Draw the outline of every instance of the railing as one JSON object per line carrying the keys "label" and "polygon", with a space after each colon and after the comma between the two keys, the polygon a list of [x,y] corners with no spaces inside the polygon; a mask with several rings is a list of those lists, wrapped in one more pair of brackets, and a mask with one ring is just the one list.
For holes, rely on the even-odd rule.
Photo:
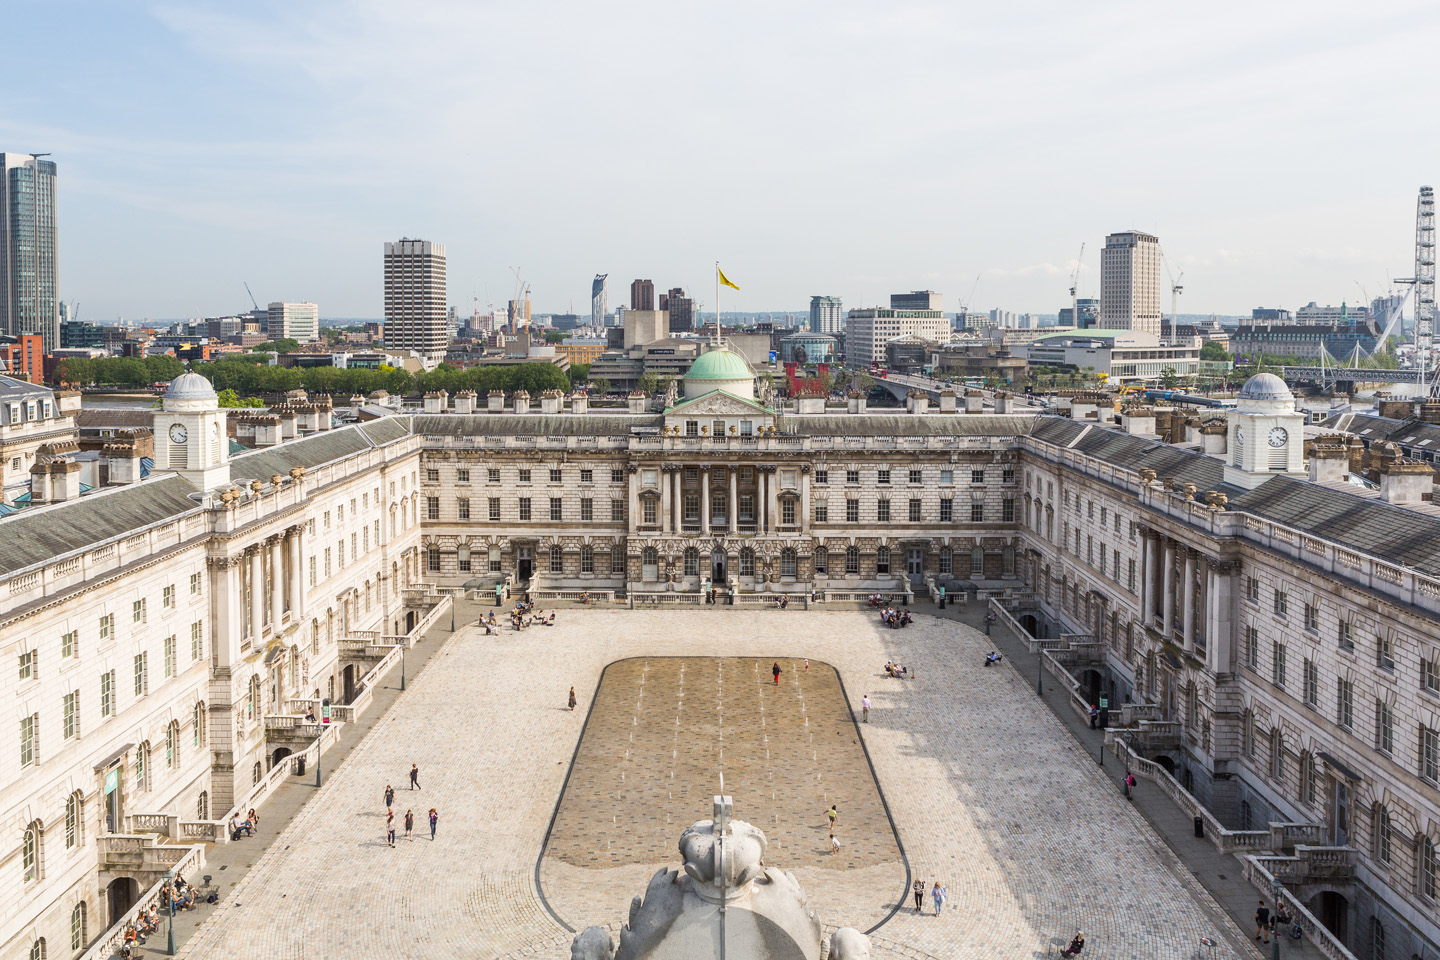
{"label": "railing", "polygon": [[171,816],[164,814],[133,814],[126,818],[130,825],[130,832],[134,833],[151,832],[157,832],[169,836]]}
{"label": "railing", "polygon": [[[136,902],[127,913],[114,922],[81,956],[78,960],[107,960],[118,953],[123,943],[126,928],[137,919],[141,911],[153,905],[157,907],[161,888],[166,881],[162,878],[149,888]],[[178,876],[202,869],[204,865],[203,847],[197,846],[163,848],[178,855],[170,864]]]}
{"label": "railing", "polygon": [[632,592],[627,594],[632,608],[647,605],[692,605],[699,606],[703,604],[703,595],[699,593],[685,592]]}
{"label": "railing", "polygon": [[322,724],[316,721],[308,720],[302,715],[265,715],[264,720],[267,733],[274,731],[305,737],[313,737],[319,735]]}
{"label": "railing", "polygon": [[320,734],[305,748],[292,754],[274,766],[220,819],[213,821],[200,821],[192,822],[197,831],[201,829],[200,824],[208,825],[216,842],[228,842],[230,834],[228,826],[232,816],[244,817],[250,809],[260,806],[273,790],[277,788],[302,760],[308,764],[313,764],[322,752],[337,740],[342,724],[332,720],[331,724],[321,726]]}
{"label": "railing", "polygon": [[531,595],[533,600],[566,601],[580,601],[583,595],[588,595],[589,599],[598,605],[613,604],[615,600],[615,590],[555,588],[554,589],[532,590]]}
{"label": "railing", "polygon": [[[1331,960],[1356,960],[1353,954],[1287,889],[1280,887],[1279,896],[1288,906],[1293,922],[1300,925],[1306,937],[1323,955]],[[1275,863],[1276,858],[1262,857],[1247,854],[1240,857],[1245,878],[1257,889],[1267,896],[1275,893],[1274,880],[1278,878],[1267,867]]]}

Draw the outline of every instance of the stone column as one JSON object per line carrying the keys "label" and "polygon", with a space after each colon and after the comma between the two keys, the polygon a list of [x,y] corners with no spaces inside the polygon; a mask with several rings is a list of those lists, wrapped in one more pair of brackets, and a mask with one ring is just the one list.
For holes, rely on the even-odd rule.
{"label": "stone column", "polygon": [[1187,547],[1184,551],[1184,563],[1181,587],[1183,593],[1181,597],[1182,635],[1184,648],[1188,651],[1194,651],[1194,604],[1196,569],[1196,553]]}
{"label": "stone column", "polygon": [[1235,673],[1235,623],[1232,613],[1233,602],[1238,593],[1237,584],[1238,564],[1230,561],[1207,560],[1206,564],[1209,581],[1207,593],[1206,656],[1207,668],[1216,673]]}
{"label": "stone column", "polygon": [[703,534],[708,535],[710,531],[711,510],[710,505],[710,465],[703,465],[699,467],[702,483],[700,508],[701,530]]}
{"label": "stone column", "polygon": [[802,534],[808,536],[810,532],[811,515],[812,511],[810,490],[811,474],[810,464],[801,465],[801,495],[799,507],[801,513],[800,517],[801,529]]}
{"label": "stone column", "polygon": [[679,464],[672,468],[670,480],[672,487],[670,506],[670,519],[669,528],[671,533],[679,533],[682,528],[683,505],[682,500],[682,468]]}
{"label": "stone column", "polygon": [[1154,617],[1154,595],[1152,571],[1152,557],[1154,550],[1153,538],[1151,532],[1146,530],[1141,533],[1140,544],[1140,557],[1139,562],[1140,572],[1141,620],[1144,625],[1152,625]]}
{"label": "stone column", "polygon": [[[269,537],[267,543],[269,548],[270,564],[271,604],[270,610],[272,630],[279,634],[283,616],[284,597],[285,585],[283,567],[283,537],[279,535]],[[341,550],[345,549],[341,540]]]}
{"label": "stone column", "polygon": [[1162,567],[1160,573],[1160,586],[1161,590],[1164,636],[1168,641],[1174,633],[1175,598],[1174,593],[1175,542],[1167,536],[1164,540]]}
{"label": "stone column", "polygon": [[[735,464],[731,463],[728,468],[729,492],[729,502],[727,510],[728,533],[733,535],[737,532],[738,514],[738,501],[737,468]],[[727,559],[727,577],[729,574]]]}
{"label": "stone column", "polygon": [[631,463],[628,469],[628,487],[627,492],[628,506],[627,531],[629,535],[633,536],[637,533],[641,515],[639,491],[640,487],[640,475],[635,465]]}
{"label": "stone column", "polygon": [[263,634],[264,585],[263,578],[264,552],[262,544],[250,548],[247,552],[250,559],[250,582],[251,586],[250,609],[250,636],[255,641],[259,641]]}
{"label": "stone column", "polygon": [[772,465],[768,467],[767,482],[768,489],[767,514],[767,522],[770,532],[778,531],[779,521],[779,491],[777,466]]}
{"label": "stone column", "polygon": [[289,557],[291,592],[289,598],[289,606],[293,618],[297,621],[305,615],[306,608],[305,599],[306,582],[305,578],[302,546],[303,526],[297,525],[291,529],[287,541]]}
{"label": "stone column", "polygon": [[671,503],[672,481],[673,473],[668,464],[661,466],[660,478],[661,482],[661,496],[659,521],[662,532],[671,530],[670,522],[672,513]]}
{"label": "stone column", "polygon": [[243,627],[240,599],[239,559],[221,557],[210,560],[211,575],[209,588],[213,612],[213,626],[206,638],[216,666],[227,667],[236,661],[243,642],[242,631]]}

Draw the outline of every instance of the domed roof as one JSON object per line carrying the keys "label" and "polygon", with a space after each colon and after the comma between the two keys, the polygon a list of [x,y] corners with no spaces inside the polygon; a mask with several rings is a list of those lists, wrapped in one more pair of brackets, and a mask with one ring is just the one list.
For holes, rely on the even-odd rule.
{"label": "domed roof", "polygon": [[687,380],[753,380],[754,374],[749,365],[742,356],[727,348],[721,348],[703,354],[694,361],[685,376]]}
{"label": "domed roof", "polygon": [[217,399],[216,392],[208,379],[194,372],[186,372],[172,381],[165,393],[165,400],[212,400]]}
{"label": "domed roof", "polygon": [[1271,373],[1260,373],[1248,379],[1237,396],[1237,400],[1284,401],[1294,401],[1293,394],[1281,378]]}

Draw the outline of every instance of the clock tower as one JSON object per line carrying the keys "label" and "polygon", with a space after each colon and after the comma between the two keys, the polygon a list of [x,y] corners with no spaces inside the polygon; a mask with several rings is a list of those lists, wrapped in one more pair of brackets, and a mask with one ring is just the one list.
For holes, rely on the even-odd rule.
{"label": "clock tower", "polygon": [[1306,477],[1303,457],[1303,437],[1304,415],[1296,409],[1294,396],[1282,380],[1273,374],[1261,373],[1249,379],[1237,396],[1237,406],[1229,415],[1225,482],[1251,489],[1274,476]]}
{"label": "clock tower", "polygon": [[208,380],[196,373],[186,372],[171,383],[163,399],[162,412],[155,415],[155,470],[178,472],[204,490],[214,490],[230,482],[229,455],[224,412],[220,410],[216,393]]}

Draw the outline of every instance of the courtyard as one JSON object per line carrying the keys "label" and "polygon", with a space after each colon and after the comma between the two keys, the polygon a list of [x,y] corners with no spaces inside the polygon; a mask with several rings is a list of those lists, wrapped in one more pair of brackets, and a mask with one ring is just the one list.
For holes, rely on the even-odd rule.
{"label": "courtyard", "polygon": [[[767,863],[796,873],[823,923],[872,930],[878,957],[1042,957],[1057,939],[1085,929],[1089,956],[1193,958],[1201,936],[1222,940],[1215,957],[1234,957],[1235,927],[1016,672],[980,666],[989,641],[964,623],[922,615],[906,630],[884,630],[871,613],[789,610],[598,611],[561,610],[556,626],[490,637],[463,625],[226,896],[179,954],[194,958],[265,957],[568,957],[569,928],[618,923],[655,869],[679,866],[674,844],[685,825],[707,817],[722,772],[738,816],[767,831]],[[383,791],[395,786],[397,819],[439,810],[438,834],[386,845]],[[905,894],[912,879],[943,883],[951,896],[943,916],[916,915]],[[824,810],[838,803],[841,852],[830,854]],[[887,659],[912,666],[914,680],[884,677]],[[863,694],[874,702],[869,724],[858,723]],[[419,765],[421,791],[407,790],[410,765]],[[573,713],[565,703],[571,685],[581,700]],[[779,686],[768,675],[776,661],[783,668]]]}

